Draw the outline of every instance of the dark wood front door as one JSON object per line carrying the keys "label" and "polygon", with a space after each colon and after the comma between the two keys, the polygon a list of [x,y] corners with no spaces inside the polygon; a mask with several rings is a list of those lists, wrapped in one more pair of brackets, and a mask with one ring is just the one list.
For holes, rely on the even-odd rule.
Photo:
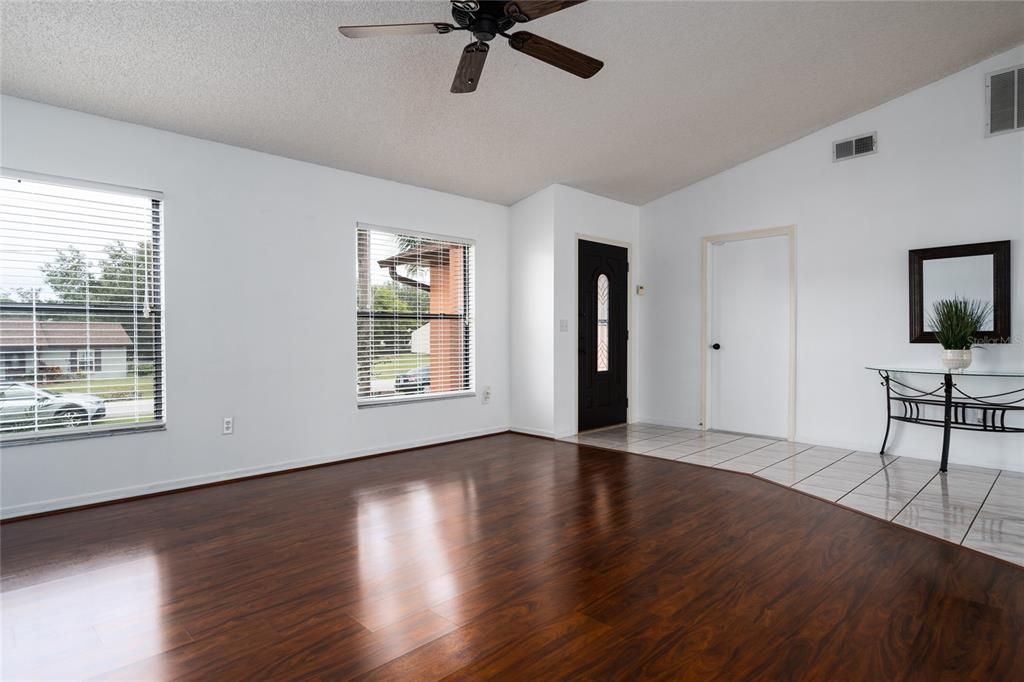
{"label": "dark wood front door", "polygon": [[579,310],[578,427],[580,431],[625,422],[627,413],[628,265],[627,252],[625,248],[581,240],[579,244],[579,279],[578,286]]}

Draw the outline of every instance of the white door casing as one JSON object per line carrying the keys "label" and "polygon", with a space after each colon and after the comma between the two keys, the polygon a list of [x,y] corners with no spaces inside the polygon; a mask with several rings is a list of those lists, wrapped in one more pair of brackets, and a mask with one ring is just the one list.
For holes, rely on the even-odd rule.
{"label": "white door casing", "polygon": [[[702,368],[702,428],[748,433],[793,439],[795,430],[795,242],[795,229],[789,227],[706,237],[703,242],[702,267],[703,271]],[[711,347],[720,344],[718,351]]]}

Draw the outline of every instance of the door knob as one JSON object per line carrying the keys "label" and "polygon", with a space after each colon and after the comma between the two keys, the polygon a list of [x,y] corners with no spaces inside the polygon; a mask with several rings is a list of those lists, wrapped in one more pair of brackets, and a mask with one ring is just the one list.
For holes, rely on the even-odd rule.
{"label": "door knob", "polygon": [[711,348],[715,350],[719,350],[721,347],[721,345],[720,344],[716,342],[717,343],[712,344]]}

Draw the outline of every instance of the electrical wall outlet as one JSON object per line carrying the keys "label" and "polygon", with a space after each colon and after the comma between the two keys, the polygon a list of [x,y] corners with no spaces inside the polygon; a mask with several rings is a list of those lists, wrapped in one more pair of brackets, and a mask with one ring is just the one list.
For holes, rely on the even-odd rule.
{"label": "electrical wall outlet", "polygon": [[223,420],[222,431],[222,435],[233,435],[233,417],[224,417]]}
{"label": "electrical wall outlet", "polygon": [[488,404],[491,399],[491,386],[484,386],[482,393],[482,404]]}

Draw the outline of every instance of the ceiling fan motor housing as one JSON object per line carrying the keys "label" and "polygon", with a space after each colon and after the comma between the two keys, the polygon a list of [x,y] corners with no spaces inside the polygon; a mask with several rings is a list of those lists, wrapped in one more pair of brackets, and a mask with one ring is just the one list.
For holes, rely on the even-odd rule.
{"label": "ceiling fan motor housing", "polygon": [[477,40],[486,42],[492,40],[499,30],[497,21],[488,16],[483,16],[476,19],[471,26],[472,31]]}
{"label": "ceiling fan motor housing", "polygon": [[497,35],[510,29],[517,22],[514,17],[506,15],[505,10],[506,1],[502,0],[484,0],[479,3],[479,8],[473,13],[454,4],[452,8],[452,14],[456,24],[469,30],[479,42],[489,42]]}

